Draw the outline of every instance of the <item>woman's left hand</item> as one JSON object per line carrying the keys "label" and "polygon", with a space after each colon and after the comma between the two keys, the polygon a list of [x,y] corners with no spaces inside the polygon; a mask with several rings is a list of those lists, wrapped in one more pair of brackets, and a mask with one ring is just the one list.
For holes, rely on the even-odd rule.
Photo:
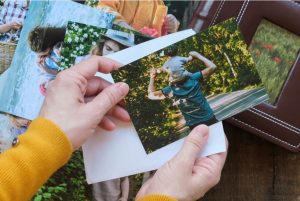
{"label": "woman's left hand", "polygon": [[116,127],[115,123],[108,116],[113,116],[124,121],[130,121],[129,115],[125,109],[117,104],[127,95],[129,88],[127,84],[121,83],[112,84],[99,77],[95,77],[96,72],[108,73],[119,68],[120,64],[107,58],[96,56],[94,56],[60,73],[47,89],[47,95],[40,112],[40,116],[50,120],[57,124],[65,133],[71,142],[74,149],[78,148],[84,143],[86,139],[94,133],[99,125],[106,130],[111,130]]}

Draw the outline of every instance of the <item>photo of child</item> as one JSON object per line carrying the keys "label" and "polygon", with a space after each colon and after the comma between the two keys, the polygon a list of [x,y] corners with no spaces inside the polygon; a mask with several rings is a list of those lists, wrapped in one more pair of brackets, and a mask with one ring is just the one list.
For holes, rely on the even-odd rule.
{"label": "photo of child", "polygon": [[44,97],[46,94],[46,89],[49,83],[50,82],[55,79],[55,78],[58,73],[59,68],[59,64],[61,60],[61,52],[63,43],[63,39],[65,34],[65,28],[51,27],[42,27],[38,26],[31,30],[28,37],[28,43],[31,50],[35,53],[37,58],[36,63],[39,69],[40,73],[40,84],[39,88],[41,93]]}
{"label": "photo of child", "polygon": [[131,33],[126,33],[114,30],[110,29],[106,30],[105,34],[101,34],[103,38],[99,40],[95,46],[91,48],[90,53],[89,55],[81,56],[77,57],[75,61],[75,64],[93,55],[103,56],[111,54],[135,45],[134,42],[134,35]]}
{"label": "photo of child", "polygon": [[1,100],[0,101],[0,111],[8,113],[31,120],[37,116],[44,99],[48,83],[56,77],[60,64],[62,47],[67,25],[69,21],[75,21],[105,28],[111,28],[115,17],[110,14],[101,12],[88,6],[69,1],[31,1],[20,37],[20,41],[16,49],[16,55],[12,62],[7,76],[5,81],[6,85],[0,89]]}
{"label": "photo of child", "polygon": [[[165,53],[166,56],[171,57],[164,63],[163,67],[156,70],[152,70],[150,74],[150,80],[148,90],[148,98],[152,100],[162,100],[168,97],[174,100],[173,106],[178,105],[180,111],[183,115],[187,125],[191,130],[198,125],[203,124],[210,125],[217,122],[213,111],[209,105],[202,92],[200,87],[201,83],[209,77],[218,68],[215,64],[197,52],[193,51],[189,53],[189,57],[183,57],[177,56],[177,52],[178,52],[176,47],[170,47]],[[160,90],[155,90],[155,80],[156,74],[162,72],[160,71],[167,72],[169,79],[169,85]],[[185,68],[185,64],[192,61],[193,59],[197,59],[205,63],[206,68],[204,70],[193,73],[188,72]]]}
{"label": "photo of child", "polygon": [[211,125],[268,99],[260,78],[234,19],[230,19],[196,35],[174,44],[168,47],[121,68],[121,69],[112,73],[114,80],[126,82],[131,87],[128,95],[125,99],[127,109],[131,117],[141,141],[147,153],[150,153],[183,137],[192,129],[199,124]]}
{"label": "photo of child", "polygon": [[63,49],[61,53],[62,56],[60,70],[66,69],[73,65],[78,63],[88,58],[93,55],[103,56],[114,53],[133,46],[151,39],[150,37],[140,34],[136,34],[136,32],[126,29],[123,31],[118,30],[108,29],[75,22],[69,22],[67,26],[66,35],[65,34]]}

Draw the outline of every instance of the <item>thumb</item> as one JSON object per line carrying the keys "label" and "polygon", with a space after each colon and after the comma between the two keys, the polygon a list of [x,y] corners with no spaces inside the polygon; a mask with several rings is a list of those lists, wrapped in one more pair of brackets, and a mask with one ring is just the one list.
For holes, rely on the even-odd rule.
{"label": "thumb", "polygon": [[101,112],[96,115],[98,115],[102,118],[109,110],[120,102],[127,94],[129,90],[129,86],[125,83],[120,82],[122,83],[117,83],[109,86],[107,87],[100,93],[90,102],[87,105],[92,108],[89,108],[93,111],[98,111]]}
{"label": "thumb", "polygon": [[183,145],[176,158],[180,158],[181,162],[183,160],[185,160],[185,164],[192,167],[194,164],[200,151],[201,151],[205,144],[207,140],[208,136],[208,127],[205,125],[200,125],[193,129],[191,133],[187,136]]}

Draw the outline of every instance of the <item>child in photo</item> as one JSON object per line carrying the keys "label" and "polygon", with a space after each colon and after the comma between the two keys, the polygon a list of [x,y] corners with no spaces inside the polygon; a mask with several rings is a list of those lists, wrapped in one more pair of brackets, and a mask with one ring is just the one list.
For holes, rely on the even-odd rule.
{"label": "child in photo", "polygon": [[61,60],[61,54],[63,43],[61,40],[60,42],[56,43],[50,51],[49,55],[45,58],[44,62],[44,66],[48,69],[50,69],[54,71],[55,73],[53,74],[57,74],[60,67],[59,65]]}
{"label": "child in photo", "polygon": [[135,45],[134,40],[134,34],[130,33],[127,33],[115,30],[108,29],[106,33],[102,36],[102,38],[95,47],[92,48],[89,55],[80,56],[75,59],[75,64],[76,64],[88,58],[92,55],[104,56],[110,54],[117,52],[124,49]]}
{"label": "child in photo", "polygon": [[49,83],[55,78],[59,71],[59,64],[61,60],[61,53],[63,44],[63,40],[65,32],[65,28],[45,27],[36,27],[29,33],[28,42],[30,46],[31,50],[35,52],[37,56],[37,64],[41,71],[41,83],[39,87],[40,92],[44,97],[46,94],[46,90]]}
{"label": "child in photo", "polygon": [[53,49],[50,51],[49,55],[45,58],[43,66],[48,69],[54,72],[53,74],[49,73],[45,73],[44,72],[43,77],[41,80],[40,89],[40,93],[44,96],[46,96],[46,91],[48,86],[51,81],[55,79],[57,73],[58,73],[60,66],[59,66],[61,59],[61,53],[63,42],[58,42],[58,43],[54,45]]}
{"label": "child in photo", "polygon": [[[166,98],[170,98],[175,101],[173,105],[178,105],[179,108],[186,122],[186,126],[192,129],[198,125],[201,124],[211,125],[217,122],[217,120],[209,104],[203,94],[201,89],[201,85],[210,75],[214,73],[217,67],[214,63],[197,52],[193,51],[189,52],[189,57],[182,57],[177,55],[177,46],[172,46],[165,50],[165,55],[170,57],[161,68],[157,69],[153,69],[150,73],[150,82],[148,88],[148,98],[152,100],[162,100]],[[157,74],[162,72],[166,72],[169,77],[169,85],[165,87],[158,91],[155,86],[155,79]],[[204,70],[193,73],[186,70],[185,65],[189,62],[194,61],[192,60],[197,59],[205,63],[206,68]]]}
{"label": "child in photo", "polygon": [[28,42],[30,47],[32,51],[36,53],[37,57],[37,64],[43,72],[56,76],[58,72],[58,64],[60,60],[60,53],[62,46],[62,42],[63,42],[66,29],[65,28],[49,27],[35,27],[29,34],[28,38]]}

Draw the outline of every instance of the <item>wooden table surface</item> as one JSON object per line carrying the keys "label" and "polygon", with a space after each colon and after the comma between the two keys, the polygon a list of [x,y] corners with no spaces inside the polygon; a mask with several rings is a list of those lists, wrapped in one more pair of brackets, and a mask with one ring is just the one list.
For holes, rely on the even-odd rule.
{"label": "wooden table surface", "polygon": [[225,165],[220,183],[205,196],[202,200],[209,201],[213,200],[224,201],[236,201],[234,200],[243,201],[300,201],[300,154],[296,154],[283,149],[242,130],[227,123],[224,123],[224,127],[229,143],[229,148],[227,160]]}

